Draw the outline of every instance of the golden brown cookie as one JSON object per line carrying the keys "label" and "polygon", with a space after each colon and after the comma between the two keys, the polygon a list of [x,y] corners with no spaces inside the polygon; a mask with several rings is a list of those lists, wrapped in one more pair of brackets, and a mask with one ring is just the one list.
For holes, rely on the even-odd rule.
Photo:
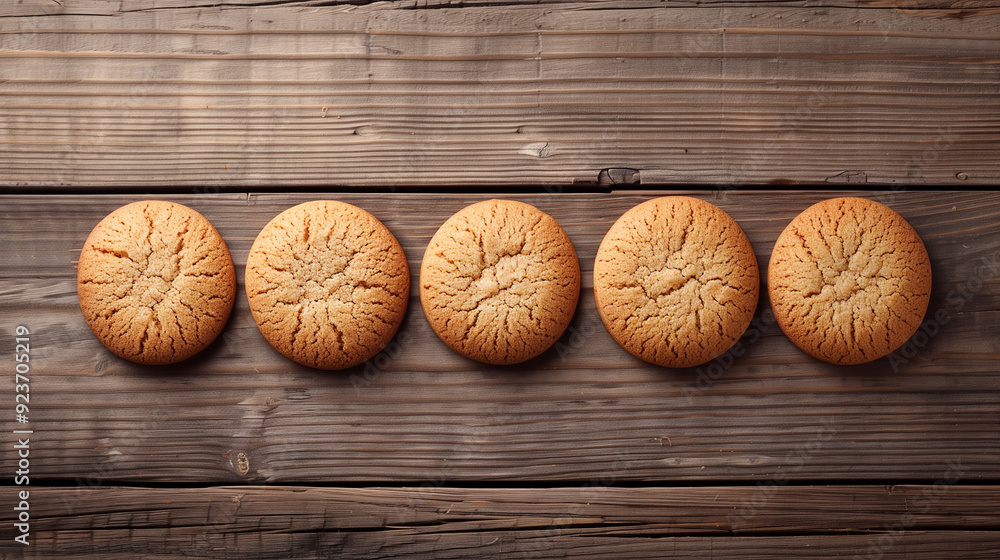
{"label": "golden brown cookie", "polygon": [[129,204],[114,211],[97,224],[85,242],[78,264],[77,287],[80,307],[88,324],[102,344],[118,356],[137,363],[154,365],[174,363],[190,357],[206,347],[220,334],[230,315],[235,299],[236,283],[234,266],[225,242],[210,222],[197,212],[183,205],[162,201],[144,201]]}
{"label": "golden brown cookie", "polygon": [[423,310],[433,330],[453,350],[470,359],[497,365],[519,363],[541,354],[561,336],[574,314],[580,291],[580,269],[575,250],[568,236],[555,219],[531,205],[511,200],[488,200],[465,207],[447,220],[434,235],[424,254],[420,275],[420,297]]}
{"label": "golden brown cookie", "polygon": [[745,234],[731,217],[713,204],[691,197],[671,196],[649,200],[634,207],[621,216],[609,230],[598,249],[594,271],[594,290],[598,310],[610,334],[625,349],[642,360],[665,367],[684,368],[704,363],[728,350],[744,332],[752,320],[759,294],[759,274],[754,252]]}
{"label": "golden brown cookie", "polygon": [[402,322],[409,296],[409,268],[402,248],[394,236],[375,216],[360,208],[343,202],[322,200],[303,203],[283,211],[264,227],[253,244],[247,259],[245,286],[252,314],[265,339],[280,353],[299,364],[320,369],[341,369],[359,364],[376,355],[392,338]]}
{"label": "golden brown cookie", "polygon": [[931,284],[931,266],[927,251],[915,230],[898,214],[886,206],[868,199],[847,197],[826,200],[808,208],[791,221],[780,235],[772,252],[768,273],[768,292],[773,311],[780,328],[794,344],[811,356],[834,364],[859,364],[883,357],[903,344],[918,328],[928,306]]}

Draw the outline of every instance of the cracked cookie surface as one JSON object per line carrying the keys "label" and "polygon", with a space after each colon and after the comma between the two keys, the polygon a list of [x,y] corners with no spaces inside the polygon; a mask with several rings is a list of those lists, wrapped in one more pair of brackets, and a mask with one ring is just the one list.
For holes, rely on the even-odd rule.
{"label": "cracked cookie surface", "polygon": [[928,307],[931,285],[931,267],[928,253],[917,232],[896,212],[877,202],[861,198],[846,197],[826,200],[808,208],[791,221],[778,238],[771,256],[768,274],[768,293],[777,322],[788,338],[807,354],[830,363],[847,365],[863,363],[883,357],[903,344],[918,328]]}
{"label": "cracked cookie surface", "polygon": [[199,213],[183,205],[164,201],[144,201],[129,204],[110,213],[90,233],[81,252],[78,267],[77,288],[80,307],[89,326],[103,345],[120,357],[140,364],[159,365],[174,363],[192,356],[209,345],[223,329],[230,315],[235,299],[236,283],[234,266],[225,242],[209,221]]}
{"label": "cracked cookie surface", "polygon": [[642,360],[665,367],[681,368],[694,366],[708,361],[729,349],[741,336],[752,320],[759,294],[759,274],[754,252],[745,234],[728,214],[710,203],[690,197],[671,196],[649,200],[634,207],[621,216],[609,230],[598,249],[594,270],[594,292],[599,313],[610,334],[623,348]]}
{"label": "cracked cookie surface", "polygon": [[284,356],[300,364],[320,369],[342,369],[359,364],[373,357],[389,343],[403,320],[409,296],[409,269],[403,249],[389,230],[374,216],[361,208],[339,201],[310,201],[285,210],[264,227],[251,247],[246,266],[245,287],[252,314],[265,339]]}
{"label": "cracked cookie surface", "polygon": [[571,240],[555,219],[531,205],[511,200],[487,200],[466,207],[449,218],[434,235],[424,254],[420,275],[420,295],[422,308],[433,330],[454,351],[473,360],[498,365],[519,363],[541,354],[559,338],[568,325],[575,311],[581,284],[579,263]]}

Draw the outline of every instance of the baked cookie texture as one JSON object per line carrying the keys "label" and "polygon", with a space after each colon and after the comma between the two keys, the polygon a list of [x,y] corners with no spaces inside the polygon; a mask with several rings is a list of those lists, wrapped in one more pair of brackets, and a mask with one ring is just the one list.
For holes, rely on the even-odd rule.
{"label": "baked cookie texture", "polygon": [[402,248],[390,231],[374,216],[361,208],[338,201],[323,200],[303,203],[283,211],[264,227],[253,244],[247,259],[245,286],[251,312],[264,338],[281,354],[302,365],[327,370],[347,368],[371,359],[389,343],[402,322],[408,302],[410,285],[408,264]]}
{"label": "baked cookie texture", "polygon": [[594,290],[598,311],[610,334],[626,350],[640,359],[662,367],[683,368],[705,363],[728,350],[743,334],[752,320],[759,295],[759,272],[753,248],[741,228],[727,213],[710,203],[692,197],[670,196],[645,201],[629,210],[614,223],[599,246],[594,267]]}
{"label": "baked cookie texture", "polygon": [[569,324],[579,298],[581,275],[576,252],[570,239],[553,217],[526,203],[493,199],[467,206],[448,219],[433,236],[424,254],[420,274],[420,297],[423,310],[432,328],[445,344],[464,357],[486,363],[500,365],[519,363],[539,355],[557,341]]}
{"label": "baked cookie texture", "polygon": [[883,357],[902,345],[917,330],[928,307],[931,287],[931,263],[925,247],[916,231],[896,212],[877,202],[863,198],[846,197],[827,200],[809,207],[791,221],[780,235],[772,252],[768,273],[768,295],[778,324],[789,339],[807,354],[830,363],[848,365],[864,363]]}
{"label": "baked cookie texture", "polygon": [[164,201],[143,201],[129,204],[114,211],[97,224],[85,241],[78,264],[77,289],[80,306],[87,323],[101,343],[116,355],[139,364],[158,365],[174,363],[192,356],[207,347],[220,333],[228,320],[235,300],[236,282],[234,265],[224,240],[208,220],[199,213],[183,205]]}

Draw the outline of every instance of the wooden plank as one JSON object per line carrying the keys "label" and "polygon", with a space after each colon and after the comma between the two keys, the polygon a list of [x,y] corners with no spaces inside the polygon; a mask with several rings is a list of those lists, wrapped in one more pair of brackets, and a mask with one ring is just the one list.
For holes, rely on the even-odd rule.
{"label": "wooden plank", "polygon": [[[941,17],[941,12],[952,17],[973,17],[993,13],[989,10],[1000,7],[996,0],[966,0],[958,4],[952,0],[788,0],[579,0],[572,1],[554,0],[419,0],[400,0],[391,2],[347,0],[239,0],[213,2],[210,7],[224,9],[288,7],[292,8],[333,7],[355,11],[423,10],[428,9],[457,9],[487,6],[507,9],[532,8],[542,3],[557,8],[565,6],[575,10],[697,7],[710,7],[721,4],[737,7],[786,7],[791,6],[808,8],[851,7],[891,8],[919,12],[940,12],[930,17]],[[128,13],[206,8],[204,0],[132,0],[126,4],[109,0],[65,0],[55,3],[50,0],[18,0],[18,2],[0,5],[0,17],[26,17],[87,15],[96,16],[119,16]]]}
{"label": "wooden plank", "polygon": [[[931,3],[920,10],[875,10],[852,7],[795,8],[778,3],[730,7],[620,9],[600,3],[420,10],[390,9],[397,3],[378,3],[367,7],[313,6],[308,2],[266,7],[192,7],[188,2],[149,2],[129,12],[118,2],[95,2],[80,10],[35,2],[3,8],[39,17],[0,17],[0,186],[164,187],[251,186],[449,187],[612,183],[620,176],[641,184],[877,183],[958,185],[995,184],[1000,180],[1000,113],[993,101],[1000,86],[1000,18],[975,16],[994,7],[978,4],[947,10]],[[607,169],[631,170],[618,176]]]}
{"label": "wooden plank", "polygon": [[[277,354],[262,339],[241,296],[223,336],[203,354],[185,363],[163,368],[139,367],[111,356],[89,333],[76,304],[74,261],[89,230],[113,208],[142,196],[6,196],[2,199],[0,264],[0,354],[10,355],[13,327],[22,323],[32,330],[32,480],[162,481],[171,483],[393,481],[772,481],[862,480],[931,482],[945,475],[951,462],[961,462],[965,482],[1000,480],[1000,338],[1000,193],[884,192],[864,195],[883,199],[911,222],[927,244],[934,269],[930,336],[916,337],[894,357],[851,368],[819,363],[797,350],[769,319],[766,301],[757,310],[757,322],[744,338],[743,355],[690,370],[667,370],[640,363],[615,344],[602,325],[590,295],[592,263],[599,243],[610,224],[631,206],[654,195],[643,193],[516,195],[555,216],[573,239],[583,268],[584,294],[571,326],[558,345],[535,360],[516,367],[485,367],[453,354],[435,337],[421,314],[416,296],[396,343],[366,365],[342,372],[320,372],[297,366]],[[334,197],[369,209],[395,233],[406,251],[414,276],[430,235],[452,213],[482,195],[236,194],[163,196],[192,206],[216,224],[233,253],[240,281],[248,249],[260,228],[281,210],[308,199]],[[777,234],[802,208],[838,192],[696,192],[729,212],[749,235],[763,270]],[[0,455],[0,472],[14,472],[15,456]],[[0,430],[19,427],[5,416]]]}
{"label": "wooden plank", "polygon": [[184,540],[171,538],[165,547],[157,544],[163,540],[162,532],[154,530],[150,532],[121,531],[130,536],[112,549],[90,545],[88,535],[70,535],[79,544],[61,545],[59,550],[72,549],[74,558],[84,560],[134,559],[139,553],[144,560],[164,560],[177,558],[179,549],[185,558],[229,558],[229,549],[252,558],[282,560],[290,553],[302,560],[323,560],[334,554],[343,559],[455,559],[478,558],[484,554],[500,558],[512,557],[539,560],[550,558],[596,559],[614,557],[640,559],[737,557],[745,560],[865,558],[869,554],[885,560],[939,560],[943,558],[959,558],[963,560],[996,560],[999,532],[963,532],[959,531],[899,532],[884,537],[884,550],[874,536],[851,535],[748,537],[679,537],[625,538],[571,534],[554,536],[546,532],[453,533],[437,535],[394,535],[390,538],[368,533],[344,535],[323,534],[307,537],[297,534],[263,534],[255,532],[227,535],[225,539],[216,539],[214,548],[207,550],[191,537]]}
{"label": "wooden plank", "polygon": [[[878,554],[885,558],[995,558],[1000,549],[1000,486],[951,486],[943,482],[941,486],[919,486],[611,488],[597,484],[574,488],[465,489],[431,486],[408,488],[231,487],[158,489],[118,487],[31,488],[30,496],[32,557],[109,558],[141,553],[144,558],[180,552],[188,557],[227,557],[280,558],[457,558],[499,556],[525,558],[604,557],[613,552],[626,552],[629,557],[660,557],[709,552],[744,558],[815,557]],[[16,505],[5,498],[3,505],[9,510]]]}

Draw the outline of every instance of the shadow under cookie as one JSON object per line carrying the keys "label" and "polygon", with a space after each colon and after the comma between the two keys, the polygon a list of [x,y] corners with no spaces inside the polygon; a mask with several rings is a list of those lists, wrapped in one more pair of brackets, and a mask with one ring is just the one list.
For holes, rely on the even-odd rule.
{"label": "shadow under cookie", "polygon": [[823,361],[843,365],[861,364],[884,357],[907,341],[918,329],[928,307],[931,285],[931,268],[929,256],[920,237],[902,216],[878,202],[858,197],[843,197],[824,201],[807,208],[789,223],[777,240],[770,259],[768,275],[768,294],[778,323],[785,335],[804,352]]}
{"label": "shadow under cookie", "polygon": [[403,320],[409,296],[409,268],[401,246],[389,230],[373,215],[355,206],[337,201],[312,201],[289,208],[265,225],[252,246],[247,259],[245,286],[250,308],[258,327],[268,343],[286,357],[302,365],[320,369],[343,369],[359,364],[376,355],[392,338]]}
{"label": "shadow under cookie", "polygon": [[598,310],[605,325],[615,340],[630,353],[644,361],[665,367],[686,368],[704,363],[722,354],[740,338],[751,322],[759,295],[759,275],[755,254],[745,234],[729,215],[710,203],[691,197],[671,196],[649,200],[630,209],[613,224],[598,249],[594,269],[594,292]]}
{"label": "shadow under cookie", "polygon": [[539,355],[559,339],[571,319],[579,297],[581,274],[576,252],[568,236],[555,219],[531,205],[511,200],[488,200],[465,207],[446,221],[432,238],[424,254],[420,275],[420,298],[424,313],[437,336],[457,353],[474,360],[497,365],[520,363]]}
{"label": "shadow under cookie", "polygon": [[84,244],[78,264],[77,291],[81,309],[88,324],[101,343],[119,357],[141,364],[162,365],[180,362],[202,351],[219,335],[227,322],[235,302],[236,282],[233,261],[222,237],[202,214],[182,205],[164,201],[140,201],[121,207],[104,218],[92,231]]}

